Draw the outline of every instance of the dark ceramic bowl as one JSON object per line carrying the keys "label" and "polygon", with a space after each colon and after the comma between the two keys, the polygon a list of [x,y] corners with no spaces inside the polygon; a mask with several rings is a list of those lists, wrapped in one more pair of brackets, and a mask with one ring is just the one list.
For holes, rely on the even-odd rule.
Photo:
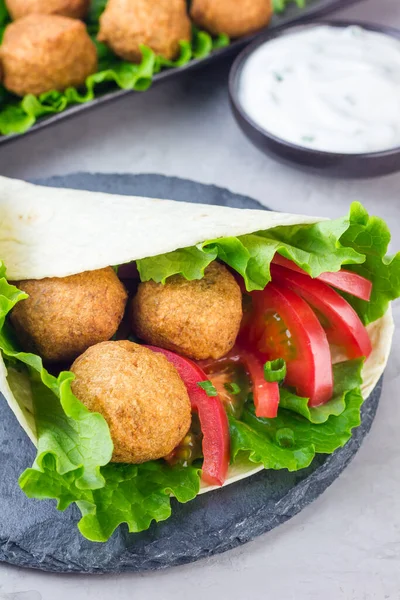
{"label": "dark ceramic bowl", "polygon": [[400,170],[400,147],[393,148],[385,151],[355,154],[346,154],[310,149],[283,140],[270,133],[252,120],[241,104],[238,91],[240,78],[243,67],[249,56],[264,43],[286,34],[323,24],[338,27],[344,27],[356,25],[371,31],[380,32],[400,39],[400,30],[389,27],[361,22],[347,21],[314,21],[298,25],[283,27],[258,39],[242,51],[235,61],[231,69],[229,81],[229,91],[231,104],[234,115],[239,125],[248,138],[265,153],[274,157],[279,161],[319,175],[347,178],[367,178],[386,175]]}

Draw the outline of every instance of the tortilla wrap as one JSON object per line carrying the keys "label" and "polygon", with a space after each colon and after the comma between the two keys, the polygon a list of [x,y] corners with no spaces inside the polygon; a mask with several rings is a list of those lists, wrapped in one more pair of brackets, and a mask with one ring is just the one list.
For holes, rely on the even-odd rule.
{"label": "tortilla wrap", "polygon": [[[326,219],[259,210],[246,210],[137,197],[131,197],[65,189],[54,189],[0,177],[0,258],[6,264],[8,280],[37,279],[48,277],[61,277],[154,256],[190,246],[215,238],[244,235],[282,225],[312,224]],[[0,363],[0,390],[20,423],[35,445],[37,441],[29,379],[17,378],[10,367],[8,373],[2,357]],[[389,355],[394,326],[390,309],[383,317],[368,326],[374,350],[363,368],[363,397],[367,398],[383,373]],[[225,486],[264,469],[246,460],[231,467]],[[203,485],[202,492],[209,491],[214,487]]]}

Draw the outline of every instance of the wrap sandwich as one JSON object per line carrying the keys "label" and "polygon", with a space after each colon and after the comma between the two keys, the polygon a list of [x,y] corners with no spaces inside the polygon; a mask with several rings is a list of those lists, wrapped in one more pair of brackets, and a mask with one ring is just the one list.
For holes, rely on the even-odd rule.
{"label": "wrap sandwich", "polygon": [[171,495],[181,503],[265,469],[297,470],[308,467],[317,453],[330,454],[347,442],[360,422],[360,409],[384,371],[394,330],[389,303],[400,295],[400,255],[386,257],[390,236],[386,223],[369,215],[360,203],[352,203],[348,216],[333,220],[296,215],[43,187],[0,177],[0,351],[0,391],[37,450],[35,462],[20,475],[19,485],[30,498],[56,500],[60,511],[75,502],[83,515],[77,526],[86,539],[105,542],[119,525],[126,522],[130,532],[139,532],[171,515]]}

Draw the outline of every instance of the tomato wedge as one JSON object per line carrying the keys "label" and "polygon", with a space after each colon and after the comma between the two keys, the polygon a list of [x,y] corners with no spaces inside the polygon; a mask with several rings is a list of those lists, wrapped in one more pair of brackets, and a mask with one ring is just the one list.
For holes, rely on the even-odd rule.
{"label": "tomato wedge", "polygon": [[192,361],[173,352],[155,346],[147,346],[151,351],[162,353],[176,368],[187,389],[192,408],[198,415],[203,436],[202,445],[203,456],[202,479],[210,485],[222,485],[226,479],[230,456],[230,441],[228,421],[223,405],[218,396],[209,397],[204,390],[198,386],[198,383],[207,380],[207,377],[202,369]]}
{"label": "tomato wedge", "polygon": [[[334,287],[351,295],[366,301],[370,300],[372,289],[372,282],[365,278],[353,272],[342,269],[342,270],[332,273],[328,272],[320,274],[316,279],[324,282]],[[299,267],[292,261],[276,253],[273,259],[273,263],[310,277],[304,270]]]}
{"label": "tomato wedge", "polygon": [[313,307],[321,317],[324,329],[330,342],[343,348],[348,358],[351,359],[369,356],[372,350],[371,342],[367,331],[357,314],[346,300],[326,284],[310,277],[276,265],[272,265],[271,270],[273,281],[290,288]]}
{"label": "tomato wedge", "polygon": [[329,344],[325,333],[315,314],[305,301],[291,290],[274,283],[269,283],[263,291],[252,293],[255,316],[250,334],[250,343],[256,344],[259,351],[269,359],[283,358],[286,362],[287,367],[286,384],[294,387],[299,395],[309,398],[309,406],[316,406],[327,402],[332,396],[333,384],[332,365]]}

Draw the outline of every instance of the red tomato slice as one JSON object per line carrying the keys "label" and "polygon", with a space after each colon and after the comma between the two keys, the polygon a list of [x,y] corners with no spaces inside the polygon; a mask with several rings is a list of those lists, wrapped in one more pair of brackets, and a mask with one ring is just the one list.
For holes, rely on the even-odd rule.
{"label": "red tomato slice", "polygon": [[265,380],[264,373],[264,363],[263,358],[251,351],[240,348],[238,350],[240,360],[249,374],[252,384],[253,401],[254,401],[256,417],[273,418],[277,417],[279,402],[279,386],[277,382],[269,382]]}
{"label": "red tomato slice", "polygon": [[271,265],[272,281],[289,288],[299,295],[315,309],[320,316],[325,331],[330,342],[343,348],[349,359],[369,356],[372,350],[371,342],[367,331],[357,314],[344,298],[326,284],[310,277],[276,265]]}
{"label": "red tomato slice", "polygon": [[[372,289],[372,282],[365,278],[355,273],[341,269],[339,272],[329,273],[331,272],[323,273],[316,278],[315,278],[351,295],[366,301],[370,300]],[[306,272],[290,260],[276,253],[273,259],[273,263],[292,270],[296,272],[301,273],[310,277]]]}
{"label": "red tomato slice", "polygon": [[287,366],[286,383],[295,388],[298,394],[304,397],[308,397],[310,406],[316,406],[327,402],[332,396],[333,385],[332,364],[329,344],[325,333],[315,314],[305,301],[291,290],[270,282],[262,292],[252,292],[255,313],[255,317],[250,337],[250,342],[255,343],[259,351],[269,359],[284,358]]}
{"label": "red tomato slice", "polygon": [[221,401],[218,396],[211,397],[207,395],[205,391],[196,384],[200,382],[207,380],[207,376],[201,368],[190,360],[172,352],[158,347],[147,346],[151,351],[162,353],[176,368],[187,389],[192,408],[198,415],[203,436],[202,445],[203,454],[202,479],[210,485],[222,485],[226,479],[230,456],[230,441],[228,421],[227,416]]}

